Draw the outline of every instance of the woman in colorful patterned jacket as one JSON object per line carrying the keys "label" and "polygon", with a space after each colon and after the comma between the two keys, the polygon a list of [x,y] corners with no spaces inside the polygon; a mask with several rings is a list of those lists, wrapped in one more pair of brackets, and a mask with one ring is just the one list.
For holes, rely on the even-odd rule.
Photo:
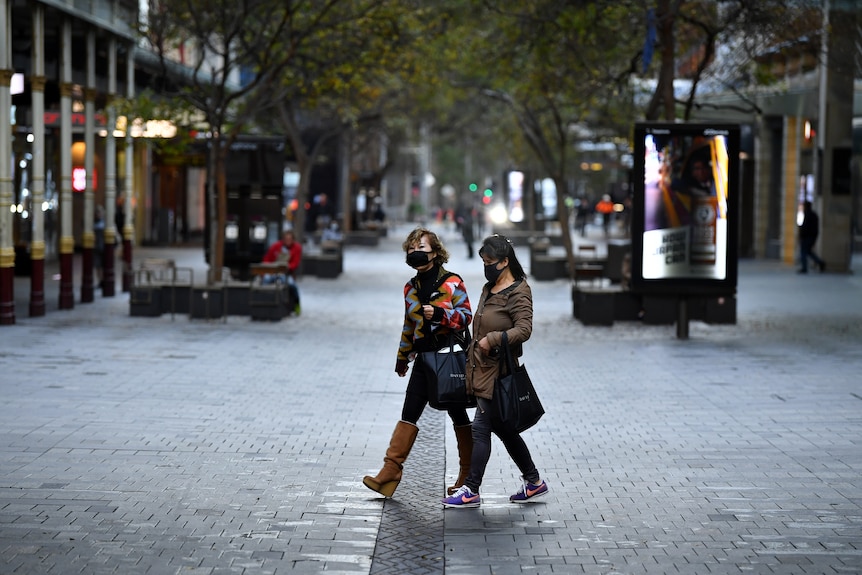
{"label": "woman in colorful patterned jacket", "polygon": [[[402,246],[406,254],[406,263],[416,270],[416,275],[408,281],[404,288],[405,314],[395,371],[401,378],[407,375],[409,362],[425,351],[435,351],[447,346],[450,334],[464,332],[472,320],[472,310],[463,280],[458,275],[446,270],[442,265],[449,260],[449,254],[436,233],[424,228],[417,228],[408,235]],[[365,476],[363,482],[366,487],[391,498],[401,479],[403,464],[409,454],[418,433],[417,422],[428,403],[427,382],[423,369],[414,363],[407,387],[400,420],[396,425],[380,471],[375,477]],[[468,474],[472,451],[472,427],[466,408],[455,408],[447,410],[454,426],[459,453],[460,469],[456,484],[448,489],[450,494],[459,488]]]}

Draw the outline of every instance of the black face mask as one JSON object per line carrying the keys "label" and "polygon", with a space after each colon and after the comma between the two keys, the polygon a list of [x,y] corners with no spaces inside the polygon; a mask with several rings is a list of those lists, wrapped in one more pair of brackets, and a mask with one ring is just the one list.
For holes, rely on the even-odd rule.
{"label": "black face mask", "polygon": [[495,285],[497,281],[502,273],[506,268],[500,269],[495,268],[501,262],[495,262],[495,263],[484,265],[484,274],[487,281]]}
{"label": "black face mask", "polygon": [[431,260],[431,252],[417,251],[419,250],[408,253],[406,256],[406,262],[410,267],[415,268],[419,268],[424,266],[428,264]]}

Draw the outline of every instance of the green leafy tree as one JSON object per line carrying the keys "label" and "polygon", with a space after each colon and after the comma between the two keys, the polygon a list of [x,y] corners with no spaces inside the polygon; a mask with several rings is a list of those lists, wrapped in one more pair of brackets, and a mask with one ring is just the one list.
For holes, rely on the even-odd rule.
{"label": "green leafy tree", "polygon": [[[395,0],[345,0],[333,3],[332,10],[299,14],[283,32],[282,46],[293,53],[290,65],[283,70],[276,90],[269,99],[258,103],[258,109],[275,120],[278,126],[287,136],[294,150],[300,177],[297,193],[298,210],[294,215],[294,226],[302,234],[312,166],[325,146],[336,138],[342,137],[367,157],[369,148],[379,149],[381,141],[396,147],[404,130],[404,122],[410,102],[415,102],[412,86],[420,80],[417,75],[417,46],[427,35],[434,11],[425,5]],[[378,182],[391,162],[377,160],[369,162]],[[373,138],[378,145],[369,144]]]}
{"label": "green leafy tree", "polygon": [[[529,3],[487,1],[479,7],[467,4],[468,22],[482,22],[478,27],[458,30],[451,35],[461,56],[458,62],[456,84],[484,98],[503,104],[514,118],[522,139],[533,153],[538,168],[555,182],[557,190],[557,210],[561,230],[568,230],[570,225],[566,199],[567,185],[573,163],[574,144],[584,137],[595,138],[606,132],[612,134],[632,120],[631,96],[628,82],[622,79],[623,71],[629,64],[634,43],[625,41],[616,31],[632,19],[629,14],[614,3],[592,4],[545,2]],[[575,269],[571,235],[563,232],[562,237],[569,259],[569,269]]]}
{"label": "green leafy tree", "polygon": [[[524,3],[511,0],[484,0],[480,2],[453,2],[461,16],[447,33],[447,40],[458,57],[450,60],[453,84],[505,105],[516,120],[522,139],[529,147],[540,170],[553,179],[557,189],[559,222],[571,270],[575,270],[566,199],[567,184],[576,161],[575,146],[578,141],[627,138],[635,119],[675,121],[681,115],[686,120],[698,104],[697,93],[704,80],[731,87],[738,79],[718,71],[716,49],[732,46],[747,63],[758,50],[794,33],[784,22],[799,21],[800,3],[792,0],[655,0],[612,0],[564,3],[547,0]],[[676,79],[687,79],[689,88],[684,98],[676,93]]]}
{"label": "green leafy tree", "polygon": [[[159,57],[161,72],[154,83],[154,91],[168,101],[180,101],[199,111],[209,136],[207,168],[207,201],[209,217],[210,280],[220,281],[223,267],[224,230],[227,208],[225,173],[225,158],[231,144],[252,120],[256,111],[249,105],[256,93],[267,91],[291,56],[276,49],[295,8],[292,4],[273,0],[244,0],[240,2],[221,0],[160,0],[142,22],[141,31]],[[240,82],[241,72],[246,72],[244,82]]]}
{"label": "green leafy tree", "polygon": [[[698,94],[705,82],[710,93],[719,90],[734,92],[750,105],[749,110],[756,111],[756,106],[742,94],[741,88],[751,83],[751,78],[757,76],[761,84],[770,81],[756,65],[759,56],[782,45],[795,45],[798,50],[800,41],[806,42],[818,36],[821,17],[819,3],[803,2],[796,0],[725,0],[721,2],[702,0],[658,0],[652,12],[642,10],[634,12],[647,15],[642,27],[654,33],[653,39],[644,43],[644,49],[634,61],[647,64],[646,55],[654,49],[659,56],[649,72],[656,75],[656,86],[644,111],[644,119],[673,121],[681,116],[684,121],[689,121],[694,110],[699,107]],[[687,80],[689,84],[682,98],[674,88],[677,79]]]}

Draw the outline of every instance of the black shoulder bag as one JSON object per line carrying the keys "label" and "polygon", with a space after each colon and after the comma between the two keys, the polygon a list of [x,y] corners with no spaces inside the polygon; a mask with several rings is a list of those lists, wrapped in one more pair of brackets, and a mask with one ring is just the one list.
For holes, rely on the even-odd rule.
{"label": "black shoulder bag", "polygon": [[[466,356],[470,338],[469,328],[465,328],[462,332],[456,333],[450,331],[446,339],[445,345],[436,351],[421,352],[419,361],[426,377],[428,403],[432,408],[440,410],[447,410],[451,408],[470,407],[476,407],[476,400],[474,396],[468,396],[466,390]],[[439,279],[434,289],[438,289],[443,282],[454,274],[450,272]]]}
{"label": "black shoulder bag", "polygon": [[440,410],[462,407],[476,407],[476,396],[468,395],[466,389],[466,354],[470,339],[469,331],[465,329],[462,333],[457,336],[451,332],[448,337],[447,345],[436,351],[429,351],[420,353],[420,360],[427,380],[427,395],[429,404],[432,408]]}
{"label": "black shoulder bag", "polygon": [[545,412],[524,365],[516,365],[511,352],[506,331],[503,331],[500,349],[500,374],[495,382],[493,397],[493,419],[499,424],[508,429],[514,429],[521,433],[536,424]]}

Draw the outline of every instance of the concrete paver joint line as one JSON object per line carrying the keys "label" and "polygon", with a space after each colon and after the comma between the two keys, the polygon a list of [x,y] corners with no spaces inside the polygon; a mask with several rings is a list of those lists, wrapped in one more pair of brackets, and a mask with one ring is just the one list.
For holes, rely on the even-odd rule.
{"label": "concrete paver joint line", "polygon": [[445,473],[444,426],[449,417],[443,412],[427,408],[418,422],[420,430],[410,455],[404,465],[403,478],[392,499],[385,499],[381,523],[370,572],[371,575],[399,575],[410,573],[442,574],[444,570],[443,526],[443,511],[439,502]]}

